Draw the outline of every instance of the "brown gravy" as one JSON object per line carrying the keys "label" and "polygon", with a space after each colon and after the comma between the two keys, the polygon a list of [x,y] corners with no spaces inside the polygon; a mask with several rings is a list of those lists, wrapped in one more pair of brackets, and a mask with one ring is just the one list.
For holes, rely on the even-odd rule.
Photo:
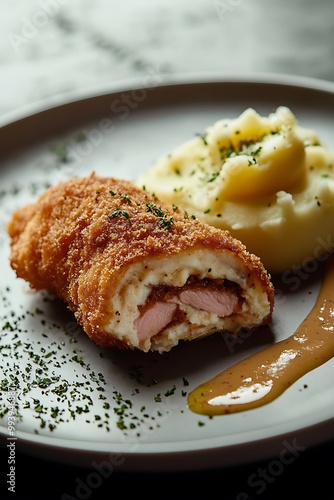
{"label": "brown gravy", "polygon": [[255,408],[271,402],[302,376],[334,357],[334,258],[332,257],[328,263],[327,270],[316,303],[311,311],[292,336],[266,348],[234,365],[198,387],[191,392],[188,397],[188,406],[193,412],[212,416],[239,412]]}

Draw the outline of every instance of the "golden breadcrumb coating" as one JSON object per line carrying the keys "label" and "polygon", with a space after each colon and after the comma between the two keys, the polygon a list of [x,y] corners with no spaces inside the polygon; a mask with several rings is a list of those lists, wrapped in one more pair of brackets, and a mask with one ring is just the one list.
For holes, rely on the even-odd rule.
{"label": "golden breadcrumb coating", "polygon": [[115,336],[105,332],[106,325],[114,313],[110,297],[129,267],[148,258],[160,258],[203,247],[214,250],[225,249],[236,255],[256,278],[267,295],[270,306],[270,312],[263,322],[270,322],[273,307],[274,293],[270,278],[259,259],[246,251],[246,247],[227,232],[205,224],[176,208],[169,207],[129,181],[112,178],[97,177],[94,172],[88,177],[72,179],[50,188],[36,202],[16,210],[8,224],[8,232],[11,238],[11,251],[10,262],[18,277],[23,278],[35,289],[46,289],[54,293],[66,302],[88,335],[101,346],[131,347]]}

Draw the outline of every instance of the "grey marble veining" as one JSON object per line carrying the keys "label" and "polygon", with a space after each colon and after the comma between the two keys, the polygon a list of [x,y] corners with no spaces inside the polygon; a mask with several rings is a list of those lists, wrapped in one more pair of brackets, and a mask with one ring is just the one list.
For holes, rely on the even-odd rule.
{"label": "grey marble veining", "polygon": [[145,82],[149,76],[161,84],[171,76],[178,77],[196,74],[204,77],[213,73],[221,75],[265,72],[307,76],[334,81],[334,4],[333,0],[248,0],[126,0],[122,2],[111,0],[12,0],[1,6],[0,80],[1,84],[0,115],[61,93],[103,84],[113,84],[129,79]]}

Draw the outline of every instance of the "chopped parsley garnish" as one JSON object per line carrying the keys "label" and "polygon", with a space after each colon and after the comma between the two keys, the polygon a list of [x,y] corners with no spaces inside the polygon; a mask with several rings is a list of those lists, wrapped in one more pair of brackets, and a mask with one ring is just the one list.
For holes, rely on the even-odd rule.
{"label": "chopped parsley garnish", "polygon": [[218,172],[213,172],[207,182],[209,183],[214,181],[219,175],[220,171],[216,171]]}
{"label": "chopped parsley garnish", "polygon": [[171,389],[167,390],[164,395],[167,397],[173,395],[175,392],[176,388],[175,384]]}
{"label": "chopped parsley garnish", "polygon": [[154,202],[150,202],[146,204],[146,208],[147,212],[149,212],[153,214],[159,219],[159,223],[165,228],[170,231],[172,224],[174,224],[174,220],[173,217],[169,217],[167,213],[165,212],[160,208]]}
{"label": "chopped parsley garnish", "polygon": [[69,152],[67,144],[63,143],[53,145],[50,149],[56,155],[58,162],[61,163],[65,164],[70,163]]}
{"label": "chopped parsley garnish", "polygon": [[132,204],[132,201],[130,197],[128,197],[130,196],[126,194],[124,195],[120,195],[122,199],[124,199],[128,204]]}
{"label": "chopped parsley garnish", "polygon": [[109,219],[114,218],[119,216],[123,216],[124,217],[130,222],[131,222],[129,214],[125,211],[120,209],[116,209],[112,211],[108,216]]}
{"label": "chopped parsley garnish", "polygon": [[208,144],[206,136],[206,134],[200,134],[199,137],[203,142],[205,146],[206,145],[207,146]]}

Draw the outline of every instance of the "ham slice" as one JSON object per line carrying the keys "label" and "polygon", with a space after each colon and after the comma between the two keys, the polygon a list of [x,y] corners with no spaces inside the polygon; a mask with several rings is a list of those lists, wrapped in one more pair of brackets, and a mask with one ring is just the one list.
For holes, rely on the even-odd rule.
{"label": "ham slice", "polygon": [[199,285],[190,287],[189,286],[183,287],[178,291],[174,288],[175,295],[171,294],[170,291],[166,293],[166,301],[161,300],[151,301],[141,314],[134,322],[139,341],[143,341],[151,338],[159,333],[176,318],[176,314],[184,304],[197,310],[215,314],[219,317],[223,318],[237,311],[240,298],[230,290],[224,288],[218,289],[216,287],[200,286],[200,282]]}
{"label": "ham slice", "polygon": [[157,334],[167,326],[172,320],[175,312],[177,308],[177,304],[171,303],[161,302],[157,302],[134,321],[135,326],[137,330],[138,337],[140,341],[145,340],[152,337]]}
{"label": "ham slice", "polygon": [[238,297],[234,294],[226,290],[211,290],[200,288],[196,289],[191,289],[185,290],[180,293],[180,299],[182,303],[189,305],[197,309],[216,314],[220,317],[224,317],[228,316],[234,312],[238,305]]}

